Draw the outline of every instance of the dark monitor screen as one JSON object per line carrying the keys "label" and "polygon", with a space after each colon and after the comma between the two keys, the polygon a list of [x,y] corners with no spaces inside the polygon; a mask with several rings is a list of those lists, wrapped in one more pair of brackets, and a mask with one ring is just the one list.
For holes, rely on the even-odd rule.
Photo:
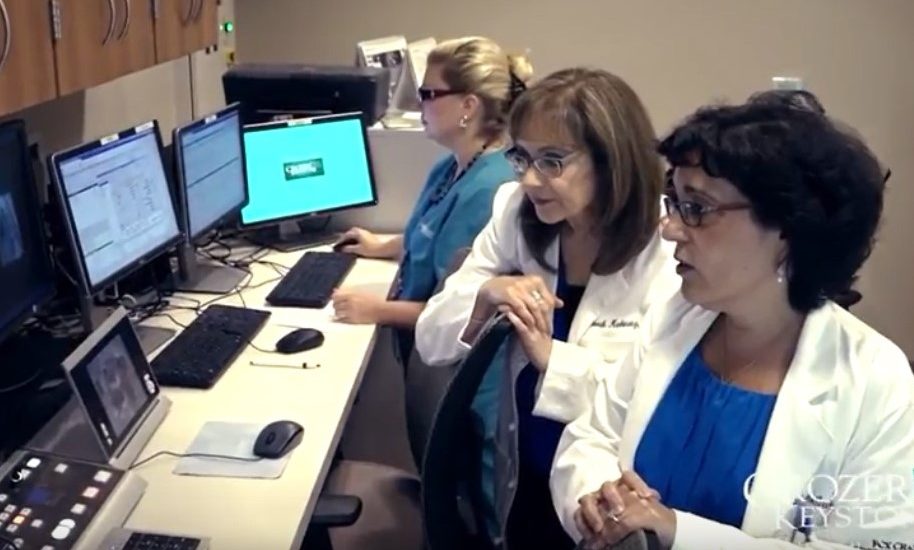
{"label": "dark monitor screen", "polygon": [[175,130],[173,140],[177,163],[178,188],[181,199],[183,227],[191,242],[236,214],[247,202],[247,192],[244,169],[240,115],[237,105],[203,118]]}
{"label": "dark monitor screen", "polygon": [[54,155],[51,159],[56,187],[80,270],[80,278],[86,292],[95,293],[153,259],[179,242],[182,238],[161,155],[161,143],[157,123],[151,122]]}
{"label": "dark monitor screen", "polygon": [[19,120],[0,125],[0,283],[0,340],[16,329],[21,321],[36,307],[50,299],[54,292],[54,277],[44,237],[40,204],[29,155],[24,126]]}
{"label": "dark monitor screen", "polygon": [[250,226],[266,224],[344,209],[377,204],[377,195],[372,170],[366,129],[361,114],[351,114],[310,119],[302,119],[257,125],[246,126],[244,130],[245,167],[248,185],[249,204],[241,211],[241,225]]}

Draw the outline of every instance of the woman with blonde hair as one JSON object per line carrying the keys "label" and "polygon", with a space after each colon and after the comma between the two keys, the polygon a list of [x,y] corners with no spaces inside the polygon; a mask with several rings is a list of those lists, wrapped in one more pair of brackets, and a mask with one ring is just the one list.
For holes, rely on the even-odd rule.
{"label": "woman with blonde hair", "polygon": [[343,240],[353,241],[342,250],[371,258],[398,259],[401,264],[401,276],[391,299],[383,300],[368,293],[343,288],[334,293],[333,302],[338,320],[351,323],[378,323],[397,327],[401,358],[407,358],[412,347],[413,329],[419,314],[448,267],[455,252],[469,245],[488,220],[495,191],[503,183],[513,178],[513,172],[503,153],[506,142],[505,129],[509,110],[532,76],[532,68],[524,57],[505,53],[494,41],[482,37],[467,37],[442,42],[430,53],[423,82],[418,91],[422,109],[422,120],[428,136],[451,152],[432,168],[403,234],[388,239],[355,227],[346,233]]}

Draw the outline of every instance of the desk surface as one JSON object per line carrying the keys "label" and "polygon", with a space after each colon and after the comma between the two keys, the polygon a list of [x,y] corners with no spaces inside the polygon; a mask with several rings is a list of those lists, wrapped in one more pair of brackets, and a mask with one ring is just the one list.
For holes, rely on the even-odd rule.
{"label": "desk surface", "polygon": [[[264,301],[276,281],[242,292],[247,307],[269,309],[273,314],[253,342],[258,348],[271,349],[278,338],[297,327],[314,327],[326,334],[323,346],[295,355],[266,354],[248,347],[211,390],[165,388],[164,392],[173,402],[171,410],[140,456],[140,460],[162,450],[185,452],[205,422],[212,420],[267,423],[282,419],[294,420],[304,426],[304,441],[294,450],[282,476],[274,480],[181,476],[171,474],[178,459],[164,455],[133,470],[149,483],[146,493],[125,524],[127,528],[211,537],[213,550],[268,548],[299,548],[373,348],[377,332],[376,325],[347,325],[332,321],[332,305],[324,309],[271,308]],[[385,297],[398,267],[392,262],[360,259],[343,284],[348,287],[358,287]],[[251,286],[279,278],[277,272],[269,265],[253,264]],[[263,259],[291,267],[303,252],[270,254]],[[318,369],[251,366],[250,361],[285,364],[321,364]],[[187,324],[194,319],[194,312],[170,312],[177,321]],[[172,298],[172,304],[179,305],[183,295],[206,303],[212,296],[179,294]],[[217,302],[231,305],[243,305],[237,292]],[[175,327],[167,318],[159,317],[147,321],[150,325]]]}

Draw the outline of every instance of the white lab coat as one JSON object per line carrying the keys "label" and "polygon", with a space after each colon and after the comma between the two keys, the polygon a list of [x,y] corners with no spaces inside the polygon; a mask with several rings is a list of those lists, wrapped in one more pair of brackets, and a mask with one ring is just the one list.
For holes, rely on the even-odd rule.
{"label": "white lab coat", "polygon": [[[568,343],[554,340],[545,375],[540,376],[539,391],[533,414],[567,423],[583,413],[596,388],[596,382],[626,354],[650,305],[667,299],[679,289],[680,281],[675,273],[672,244],[660,240],[659,230],[643,251],[619,271],[609,275],[591,275],[571,325]],[[418,320],[416,330],[416,348],[425,363],[433,366],[453,363],[466,355],[472,347],[459,339],[468,324],[481,285],[494,276],[514,274],[539,275],[554,293],[558,276],[542,268],[532,256],[521,234],[518,212],[524,195],[517,182],[503,184],[494,198],[492,219],[476,238],[471,252],[458,271],[447,278],[441,291],[430,299]],[[495,424],[495,514],[503,530],[513,500],[518,475],[515,391],[517,377],[529,361],[521,347],[512,345],[507,368],[496,374],[500,390],[500,398],[492,418],[481,419],[485,425]],[[558,266],[559,245],[556,241],[546,251],[545,258],[550,265]],[[499,546],[501,537],[494,536],[494,544]]]}
{"label": "white lab coat", "polygon": [[[914,378],[902,350],[832,301],[807,315],[791,366],[781,388],[764,441],[741,530],[677,510],[674,550],[796,548],[789,542],[795,501],[809,496],[809,487],[822,500],[836,500],[829,509],[806,508],[807,517],[818,519],[808,548],[914,548]],[[593,408],[567,426],[562,436],[552,471],[551,490],[560,519],[568,532],[580,539],[572,518],[580,498],[633,467],[634,457],[647,424],[676,371],[718,315],[688,303],[678,294],[668,303],[652,311],[630,356],[623,361],[616,376],[602,380],[593,399]],[[869,517],[867,526],[856,520],[859,516]],[[821,519],[826,511],[830,516],[826,522]]]}
{"label": "white lab coat", "polygon": [[[621,270],[609,275],[591,275],[571,325],[568,342],[554,341],[546,372],[542,380],[535,412],[540,415],[568,422],[583,412],[596,384],[595,374],[624,357],[637,334],[640,323],[650,304],[665,301],[679,289],[680,279],[675,273],[673,245],[660,239],[659,230],[643,251]],[[447,279],[441,292],[431,298],[419,318],[416,330],[416,349],[428,365],[450,364],[464,357],[472,347],[459,339],[467,327],[480,286],[492,277],[518,273],[541,276],[548,289],[556,290],[557,275],[542,268],[528,250],[521,233],[518,213],[523,195],[519,182],[502,184],[494,199],[492,219],[476,238],[471,252],[459,269]],[[544,256],[550,265],[558,265],[559,246],[556,239]],[[519,349],[511,361],[521,368],[529,362]]]}

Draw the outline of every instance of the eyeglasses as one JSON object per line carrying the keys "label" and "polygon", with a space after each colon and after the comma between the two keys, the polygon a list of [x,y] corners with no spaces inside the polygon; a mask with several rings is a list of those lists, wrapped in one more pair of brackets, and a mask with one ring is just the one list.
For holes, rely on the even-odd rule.
{"label": "eyeglasses", "polygon": [[666,213],[669,217],[674,212],[678,214],[686,226],[693,227],[697,227],[701,226],[704,216],[716,212],[722,212],[746,209],[750,209],[752,204],[742,203],[735,203],[710,206],[691,201],[678,201],[672,197],[664,195],[663,200]]}
{"label": "eyeglasses", "polygon": [[557,178],[561,176],[570,158],[578,153],[574,151],[563,156],[558,156],[552,153],[534,158],[527,153],[520,150],[513,146],[505,152],[505,156],[512,166],[516,175],[521,176],[525,174],[532,164],[536,171],[548,178]]}
{"label": "eyeglasses", "polygon": [[444,96],[461,94],[466,93],[462,90],[446,89],[440,89],[424,87],[420,87],[418,90],[418,98],[420,102],[431,101]]}

